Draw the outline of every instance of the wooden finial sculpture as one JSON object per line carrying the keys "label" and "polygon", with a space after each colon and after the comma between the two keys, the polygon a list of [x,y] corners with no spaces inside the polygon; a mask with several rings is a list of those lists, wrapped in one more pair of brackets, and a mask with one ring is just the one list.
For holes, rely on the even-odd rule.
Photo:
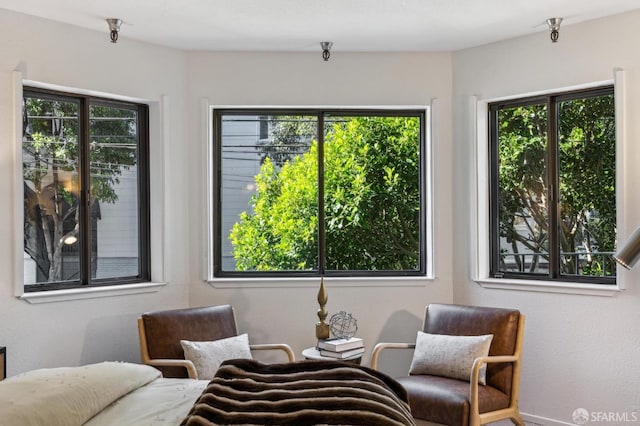
{"label": "wooden finial sculpture", "polygon": [[320,288],[317,296],[317,300],[320,306],[317,312],[318,317],[320,320],[316,325],[316,336],[318,340],[328,339],[330,335],[330,330],[329,325],[324,322],[327,316],[327,312],[325,308],[328,298],[324,285],[323,279],[321,276]]}

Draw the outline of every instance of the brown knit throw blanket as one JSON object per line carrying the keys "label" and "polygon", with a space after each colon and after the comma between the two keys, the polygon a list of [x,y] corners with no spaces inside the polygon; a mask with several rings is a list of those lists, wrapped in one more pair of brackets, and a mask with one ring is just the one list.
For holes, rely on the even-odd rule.
{"label": "brown knit throw blanket", "polygon": [[400,384],[386,374],[364,367],[339,361],[304,361],[282,364],[267,364],[252,360],[237,359],[224,362],[181,424],[186,426],[199,425],[350,425],[383,426],[416,425],[409,409],[406,392]]}

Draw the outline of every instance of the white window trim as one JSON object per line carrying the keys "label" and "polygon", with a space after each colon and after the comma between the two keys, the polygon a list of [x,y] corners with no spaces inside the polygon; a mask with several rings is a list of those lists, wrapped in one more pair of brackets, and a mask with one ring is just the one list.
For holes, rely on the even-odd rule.
{"label": "white window trim", "polygon": [[[317,288],[321,279],[318,277],[284,277],[272,278],[256,277],[220,278],[218,277],[208,282],[213,288]],[[394,276],[386,276],[384,277],[323,277],[324,283],[331,288],[340,287],[407,287],[423,287],[435,281],[435,278],[423,276],[408,276],[404,277]]]}
{"label": "white window trim", "polygon": [[203,213],[204,235],[206,235],[203,250],[205,254],[203,275],[206,282],[217,288],[256,287],[299,287],[311,282],[317,285],[318,277],[309,278],[283,277],[274,278],[254,277],[231,278],[214,277],[214,221],[213,178],[214,172],[213,155],[214,151],[213,140],[213,111],[219,109],[272,109],[276,110],[291,109],[363,109],[372,110],[417,109],[425,111],[424,129],[426,164],[425,189],[426,205],[425,210],[426,256],[427,260],[425,275],[419,276],[357,277],[340,277],[330,278],[336,284],[342,286],[388,286],[391,280],[411,286],[423,286],[427,282],[435,280],[434,259],[434,219],[433,157],[432,136],[434,132],[433,111],[437,109],[439,102],[437,98],[431,99],[429,105],[393,105],[387,106],[355,105],[320,105],[211,105],[208,99],[201,99],[201,139],[205,148],[203,155],[206,173],[206,183],[203,196],[206,201],[206,208]]}
{"label": "white window trim", "polygon": [[[167,197],[165,197],[166,177],[166,158],[164,154],[170,133],[169,96],[163,96],[156,101],[72,88],[24,79],[21,71],[13,71],[13,116],[14,164],[13,176],[14,184],[13,223],[14,253],[13,272],[14,294],[17,298],[33,303],[55,302],[145,293],[158,291],[167,284],[166,269],[165,239],[167,224],[164,213],[167,209]],[[151,282],[109,285],[92,287],[29,292],[24,292],[24,272],[23,257],[24,253],[22,149],[22,113],[23,85],[78,94],[95,96],[146,104],[149,106],[149,138],[160,142],[154,149],[150,149],[149,165],[150,169],[150,198],[163,208],[153,209],[154,213],[151,218],[150,229]],[[158,124],[152,125],[155,120]]]}
{"label": "white window trim", "polygon": [[96,287],[78,288],[58,290],[35,292],[27,292],[18,297],[32,304],[57,302],[74,300],[91,299],[104,297],[123,296],[128,296],[134,294],[156,292],[166,285],[166,283],[160,283],[146,282],[148,283],[125,284],[102,286]]}
{"label": "white window trim", "polygon": [[488,103],[518,98],[599,87],[613,84],[615,96],[616,136],[616,190],[617,228],[618,236],[626,235],[625,210],[625,187],[624,183],[625,170],[630,159],[625,155],[627,138],[624,119],[627,115],[627,105],[624,98],[624,70],[615,68],[613,72],[613,79],[551,90],[483,100],[475,96],[469,97],[469,116],[476,120],[476,124],[471,126],[470,140],[477,140],[474,145],[475,171],[472,175],[472,189],[472,193],[470,222],[472,234],[471,252],[473,280],[484,288],[538,292],[601,296],[615,296],[624,290],[628,272],[618,264],[616,285],[592,284],[546,280],[533,280],[506,278],[501,279],[490,277],[489,273],[490,257],[490,237],[489,196],[490,191],[489,170]]}

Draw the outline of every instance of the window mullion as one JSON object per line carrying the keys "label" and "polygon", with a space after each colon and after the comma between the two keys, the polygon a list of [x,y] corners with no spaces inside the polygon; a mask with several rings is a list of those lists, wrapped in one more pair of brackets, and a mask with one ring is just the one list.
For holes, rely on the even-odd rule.
{"label": "window mullion", "polygon": [[499,225],[499,176],[498,121],[498,107],[490,108],[489,117],[489,129],[491,142],[489,146],[490,150],[489,154],[490,168],[490,182],[492,182],[489,195],[490,199],[490,227],[492,236],[491,241],[491,261],[490,270],[492,275],[500,273],[500,264],[499,260],[500,253],[499,240],[500,236]]}
{"label": "window mullion", "polygon": [[151,268],[150,227],[151,220],[150,213],[150,201],[149,190],[150,186],[149,161],[149,148],[148,144],[142,141],[148,141],[148,118],[147,109],[139,106],[137,108],[137,145],[139,148],[138,160],[139,168],[137,187],[138,200],[140,207],[140,214],[138,219],[140,236],[139,245],[140,261],[138,267],[138,273],[140,277],[144,277],[150,274]]}
{"label": "window mullion", "polygon": [[[212,160],[213,170],[212,176],[213,200],[213,212],[211,212],[213,227],[213,231],[215,235],[222,235],[222,220],[217,218],[222,218],[222,189],[221,185],[222,179],[222,114],[216,110],[213,114],[213,138]],[[214,238],[213,245],[213,250],[216,254],[213,259],[213,268],[215,274],[222,272],[222,243],[221,238]]]}
{"label": "window mullion", "polygon": [[318,269],[320,274],[324,275],[326,268],[325,247],[326,249],[325,234],[325,223],[324,200],[324,120],[325,116],[324,113],[318,113],[317,120],[318,148],[318,231]]}
{"label": "window mullion", "polygon": [[500,260],[499,253],[500,255],[499,238],[500,234],[499,207],[500,198],[499,193],[500,193],[499,188],[500,183],[499,176],[499,166],[500,162],[499,157],[499,136],[498,131],[499,125],[498,114],[496,110],[492,125],[495,126],[495,141],[494,152],[492,153],[495,164],[493,171],[494,175],[493,199],[495,200],[492,212],[492,219],[495,238],[494,259],[494,272],[498,273],[500,270]]}
{"label": "window mullion", "polygon": [[560,233],[559,184],[559,157],[558,134],[558,116],[557,99],[554,97],[549,97],[547,103],[548,115],[547,126],[547,143],[548,147],[547,166],[548,190],[548,216],[549,264],[549,274],[551,278],[560,278],[560,241],[559,237]]}
{"label": "window mullion", "polygon": [[87,285],[91,283],[91,247],[92,243],[91,238],[91,223],[90,164],[90,124],[89,120],[90,112],[90,104],[87,98],[80,99],[80,115],[79,120],[80,124],[79,139],[79,144],[78,148],[79,152],[78,159],[80,187],[80,201],[79,205],[80,211],[81,236],[80,265],[80,284]]}

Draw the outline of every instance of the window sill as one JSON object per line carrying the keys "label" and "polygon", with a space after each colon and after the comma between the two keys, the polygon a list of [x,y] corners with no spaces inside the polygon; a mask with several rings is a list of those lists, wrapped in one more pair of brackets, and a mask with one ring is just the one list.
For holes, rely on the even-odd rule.
{"label": "window sill", "polygon": [[502,279],[484,278],[475,280],[478,284],[484,288],[535,292],[556,293],[597,296],[610,297],[616,296],[621,292],[621,288],[617,285],[605,285],[562,282],[543,281],[531,280],[516,280]]}
{"label": "window sill", "polygon": [[[280,288],[301,287],[305,288],[318,287],[320,282],[320,277],[290,278],[285,278],[281,277],[275,278],[246,278],[213,278],[207,281],[213,288]],[[336,287],[383,287],[396,286],[419,287],[434,281],[434,277],[420,276],[400,277],[324,277],[324,283],[329,286]]]}
{"label": "window sill", "polygon": [[25,293],[19,296],[19,298],[33,304],[56,302],[107,297],[127,295],[145,293],[156,292],[166,285],[166,283],[159,283],[150,282],[142,283],[117,285],[83,288],[77,288],[65,290],[58,290],[34,292]]}

